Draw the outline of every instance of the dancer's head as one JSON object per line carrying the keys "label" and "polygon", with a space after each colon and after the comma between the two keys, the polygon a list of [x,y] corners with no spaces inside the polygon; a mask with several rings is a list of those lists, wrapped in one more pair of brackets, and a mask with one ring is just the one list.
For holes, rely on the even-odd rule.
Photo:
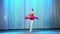
{"label": "dancer's head", "polygon": [[32,8],[31,14],[34,14],[34,11],[33,13],[34,9]]}
{"label": "dancer's head", "polygon": [[33,11],[34,11],[33,7],[32,10]]}

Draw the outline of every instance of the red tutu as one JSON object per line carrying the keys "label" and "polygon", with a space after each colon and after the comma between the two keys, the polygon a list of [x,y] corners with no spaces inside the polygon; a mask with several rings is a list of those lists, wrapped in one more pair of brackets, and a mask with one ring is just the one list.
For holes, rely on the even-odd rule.
{"label": "red tutu", "polygon": [[30,14],[30,17],[25,17],[25,19],[30,19],[31,20],[38,19],[38,17],[35,17],[34,14]]}

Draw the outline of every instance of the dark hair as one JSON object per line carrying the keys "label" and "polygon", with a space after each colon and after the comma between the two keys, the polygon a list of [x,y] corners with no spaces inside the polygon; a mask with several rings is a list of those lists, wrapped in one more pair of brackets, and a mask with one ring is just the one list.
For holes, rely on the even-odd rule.
{"label": "dark hair", "polygon": [[34,11],[34,9],[31,10]]}

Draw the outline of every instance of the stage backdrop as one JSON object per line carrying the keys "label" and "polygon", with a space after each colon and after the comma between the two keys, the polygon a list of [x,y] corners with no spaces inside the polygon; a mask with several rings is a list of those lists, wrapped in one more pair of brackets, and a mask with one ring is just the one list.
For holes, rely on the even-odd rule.
{"label": "stage backdrop", "polygon": [[29,24],[30,26],[29,20],[26,20],[24,19],[26,15],[27,16],[29,14],[32,8],[34,9],[34,12],[35,16],[39,17],[39,20],[34,20],[33,26],[33,30],[35,28],[60,28],[60,8],[59,10],[60,6],[60,0],[0,0],[0,29],[20,29],[29,28]]}

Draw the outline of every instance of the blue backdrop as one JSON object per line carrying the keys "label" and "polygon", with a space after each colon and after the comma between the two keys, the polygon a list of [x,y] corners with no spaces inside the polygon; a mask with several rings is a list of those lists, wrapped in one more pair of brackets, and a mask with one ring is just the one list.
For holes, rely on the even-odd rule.
{"label": "blue backdrop", "polygon": [[[30,13],[31,9],[33,8],[34,9],[34,14],[35,14],[35,16],[39,17],[39,20],[36,20],[34,21],[33,28],[60,28],[60,27],[58,27],[60,25],[59,21],[60,22],[59,20],[60,20],[59,18],[60,16],[59,15],[58,7],[57,6],[58,6],[57,3],[55,2],[55,0],[3,0],[3,1],[1,5],[3,6],[1,8],[2,8],[2,11],[1,12],[2,14],[0,15],[1,17],[0,17],[0,20],[1,22],[0,23],[2,24],[0,26],[1,27],[0,29],[3,28],[3,29],[22,29],[22,28],[29,28],[29,20],[26,20],[23,18],[26,16]],[[2,17],[2,19],[1,18]],[[3,20],[2,19],[3,19]],[[2,20],[2,21],[1,21]]]}

